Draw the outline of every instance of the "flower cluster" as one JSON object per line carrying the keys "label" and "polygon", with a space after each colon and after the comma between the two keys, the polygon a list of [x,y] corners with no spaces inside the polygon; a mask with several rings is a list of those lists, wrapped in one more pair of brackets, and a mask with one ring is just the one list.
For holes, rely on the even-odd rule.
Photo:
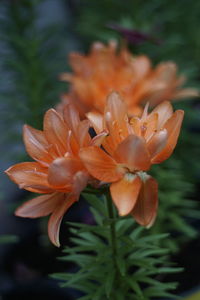
{"label": "flower cluster", "polygon": [[104,130],[108,132],[108,136],[103,139],[102,148],[94,146],[87,147],[80,150],[80,156],[90,174],[101,181],[111,183],[110,188],[111,195],[120,215],[132,214],[137,222],[144,226],[150,226],[153,222],[155,218],[157,209],[157,182],[150,176],[146,173],[150,168],[152,164],[160,163],[168,158],[175,148],[180,131],[184,113],[182,110],[177,110],[174,114],[170,102],[164,102],[159,105],[148,115],[148,103],[146,106],[141,117],[133,117],[129,118],[125,103],[122,101],[117,93],[112,93],[108,99],[104,114],[90,113],[88,116],[94,127],[97,132]]}
{"label": "flower cluster", "polygon": [[[133,57],[124,47],[118,54],[116,50],[116,45],[112,43],[107,47],[99,43],[95,43],[88,57],[77,54],[72,54],[70,60],[75,74],[63,74],[64,78],[71,82],[71,90],[64,102],[57,110],[51,109],[47,111],[44,117],[44,124],[42,132],[25,124],[23,133],[25,146],[28,154],[33,158],[34,162],[26,162],[17,164],[9,168],[6,172],[10,178],[22,188],[41,195],[25,203],[16,210],[16,216],[35,218],[50,215],[48,226],[49,237],[53,244],[59,247],[59,230],[63,216],[70,206],[79,199],[80,194],[88,184],[99,187],[105,184],[109,186],[112,199],[118,211],[121,216],[131,214],[140,225],[148,227],[152,225],[157,215],[158,199],[158,185],[155,179],[145,172],[150,169],[151,165],[161,163],[171,155],[176,145],[184,114],[182,110],[173,111],[171,104],[167,101],[162,101],[197,94],[193,89],[179,89],[183,81],[182,77],[177,78],[175,63],[163,63],[153,69],[148,58],[144,56]],[[152,105],[159,104],[148,114],[148,103],[143,110],[141,105],[147,98]],[[92,138],[89,131],[91,126],[97,134]]]}
{"label": "flower cluster", "polygon": [[63,95],[63,101],[58,110],[62,110],[66,103],[74,102],[82,115],[87,112],[94,110],[103,113],[107,97],[112,91],[118,92],[126,103],[129,114],[140,115],[142,111],[141,105],[145,104],[148,100],[150,106],[154,106],[164,101],[170,101],[173,99],[179,99],[189,97],[198,96],[199,94],[194,88],[181,88],[185,81],[185,76],[177,76],[177,67],[175,63],[171,62],[165,62],[153,67],[149,58],[146,55],[134,56],[124,47],[117,52],[117,44],[113,40],[107,46],[101,43],[97,42],[92,45],[90,53],[86,55],[75,53],[70,53],[69,61],[74,73],[62,73],[61,79],[70,83],[70,93]]}
{"label": "flower cluster", "polygon": [[48,110],[44,117],[44,126],[43,131],[37,130],[25,124],[23,132],[24,141],[27,152],[36,162],[26,162],[17,164],[9,168],[6,172],[9,177],[22,188],[32,192],[43,194],[25,203],[15,211],[15,215],[23,217],[37,218],[51,214],[48,224],[48,232],[50,239],[55,245],[59,246],[59,229],[63,216],[70,206],[79,199],[81,191],[86,187],[88,183],[92,183],[95,181],[87,171],[79,156],[79,152],[82,147],[101,144],[101,139],[105,134],[104,132],[92,139],[88,133],[89,123],[87,120],[80,121],[78,113],[71,104],[67,106],[64,112],[64,119],[53,109]]}
{"label": "flower cluster", "polygon": [[50,239],[55,245],[59,246],[59,230],[62,218],[65,213],[72,204],[79,199],[81,191],[86,187],[88,183],[97,185],[96,179],[100,184],[111,183],[110,188],[111,195],[120,215],[132,214],[136,221],[143,226],[151,226],[156,216],[158,201],[156,180],[146,174],[152,164],[159,163],[168,158],[171,154],[177,142],[183,117],[183,111],[179,110],[174,113],[169,102],[164,102],[158,106],[149,114],[146,106],[141,117],[133,117],[129,118],[125,103],[120,98],[118,94],[113,92],[108,98],[104,115],[94,112],[87,115],[97,134],[92,140],[88,132],[89,126],[89,120],[80,120],[78,113],[72,105],[68,105],[65,109],[63,119],[53,108],[47,111],[44,118],[44,130],[40,131],[25,125],[24,130],[24,140],[27,152],[36,162],[30,162],[20,163],[9,168],[6,172],[19,187],[32,192],[44,194],[25,203],[15,211],[17,216],[35,218],[51,214],[48,225],[48,231]]}

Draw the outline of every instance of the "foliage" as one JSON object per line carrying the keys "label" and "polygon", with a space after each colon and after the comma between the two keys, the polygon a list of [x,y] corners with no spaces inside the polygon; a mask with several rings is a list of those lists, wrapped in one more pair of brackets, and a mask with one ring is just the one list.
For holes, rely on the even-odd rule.
{"label": "foliage", "polygon": [[[70,230],[73,236],[71,240],[74,245],[73,247],[65,247],[63,251],[66,255],[60,258],[60,260],[74,262],[78,267],[77,273],[61,273],[53,274],[52,277],[63,282],[61,287],[72,287],[86,294],[79,298],[83,300],[90,299],[141,299],[152,299],[162,297],[176,299],[176,297],[170,292],[176,288],[176,283],[168,283],[160,282],[159,278],[164,274],[178,272],[182,270],[175,267],[167,261],[168,250],[157,245],[162,240],[168,238],[168,234],[149,235],[149,232],[136,225],[132,218],[118,218],[115,216],[112,220],[106,209],[106,196],[99,198],[85,193],[84,195],[88,202],[92,205],[91,210],[96,222],[95,226],[77,223],[67,223],[71,226]],[[115,227],[116,241],[116,248],[113,253],[112,234],[112,227],[113,223]]]}
{"label": "foliage", "polygon": [[1,100],[3,107],[1,119],[5,124],[9,124],[9,131],[6,131],[5,138],[16,139],[17,133],[16,128],[19,122],[27,123],[38,128],[41,127],[43,115],[46,109],[56,104],[54,103],[59,94],[61,88],[60,84],[56,83],[61,64],[59,52],[57,51],[62,47],[58,47],[60,40],[59,33],[61,33],[57,25],[48,25],[38,26],[38,13],[39,5],[44,1],[32,1],[23,0],[19,1],[3,1],[1,4],[2,13],[0,17],[0,36],[2,43],[1,57],[3,58],[2,70],[5,75],[7,80],[5,86],[1,86],[3,92],[1,92]]}
{"label": "foliage", "polygon": [[158,215],[155,223],[150,230],[151,233],[172,232],[170,239],[166,239],[160,242],[164,243],[164,246],[174,251],[177,251],[182,243],[192,238],[197,237],[198,232],[194,225],[194,220],[199,220],[200,217],[199,204],[197,201],[191,199],[192,193],[194,188],[193,184],[187,181],[184,175],[182,166],[180,161],[173,157],[166,162],[162,165],[153,166],[152,175],[157,177],[159,181],[159,206]]}

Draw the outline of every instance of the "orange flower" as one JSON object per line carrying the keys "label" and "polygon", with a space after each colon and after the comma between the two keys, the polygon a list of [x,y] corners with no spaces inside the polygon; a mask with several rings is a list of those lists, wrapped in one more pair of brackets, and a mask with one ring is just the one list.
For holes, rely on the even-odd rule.
{"label": "orange flower", "polygon": [[48,231],[49,237],[53,244],[59,247],[59,230],[63,215],[74,202],[78,200],[80,193],[84,189],[91,178],[79,157],[79,148],[91,145],[98,145],[104,133],[91,140],[88,132],[89,124],[88,120],[80,121],[77,111],[70,105],[64,110],[64,120],[53,108],[47,111],[44,118],[44,126],[43,131],[37,130],[25,124],[23,132],[24,140],[27,152],[36,162],[26,162],[17,164],[9,168],[6,172],[10,178],[22,188],[32,192],[44,194],[25,203],[16,210],[15,214],[22,217],[37,218],[51,214],[48,224]]}
{"label": "orange flower", "polygon": [[111,41],[107,47],[101,43],[94,43],[88,55],[83,55],[76,53],[71,53],[70,58],[70,62],[73,72],[72,74],[65,73],[61,75],[61,79],[71,83],[71,89],[70,93],[63,96],[63,101],[59,106],[60,111],[66,103],[72,101],[75,103],[82,115],[86,112],[95,110],[103,113],[107,96],[111,91],[118,91],[126,103],[128,108],[129,114],[135,115],[140,115],[141,111],[141,105],[148,101],[152,107],[166,100],[178,99],[187,97],[198,96],[199,94],[196,90],[191,88],[185,89],[181,88],[185,80],[184,76],[177,77],[177,65],[171,62],[160,63],[156,67],[152,67],[150,59],[146,56],[142,55],[138,56],[134,56],[124,47],[117,53],[117,44]]}
{"label": "orange flower", "polygon": [[93,146],[82,148],[80,152],[80,156],[89,172],[96,178],[101,181],[111,183],[110,188],[111,195],[120,215],[132,214],[136,221],[143,226],[151,226],[156,216],[158,202],[157,189],[157,181],[146,173],[150,168],[152,164],[160,163],[168,158],[172,153],[176,145],[182,122],[184,113],[181,109],[173,113],[172,105],[168,102],[164,102],[159,105],[148,115],[146,106],[141,118],[135,117],[129,119],[125,104],[121,100],[117,93],[113,93],[109,96],[105,111],[104,116],[97,113],[89,113],[88,116],[94,127],[97,133],[107,129],[108,135],[104,140],[102,144],[103,148]]}

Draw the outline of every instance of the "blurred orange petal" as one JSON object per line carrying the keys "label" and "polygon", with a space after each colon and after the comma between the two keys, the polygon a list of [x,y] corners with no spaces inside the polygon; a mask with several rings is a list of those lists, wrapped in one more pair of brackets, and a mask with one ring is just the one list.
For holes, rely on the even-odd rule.
{"label": "blurred orange petal", "polygon": [[149,72],[151,69],[151,63],[150,59],[147,56],[141,55],[137,57],[131,62],[131,65],[135,74],[135,78],[132,80],[136,80],[138,83],[138,81],[143,79]]}
{"label": "blurred orange petal", "polygon": [[111,184],[110,189],[111,195],[114,202],[118,210],[119,214],[119,215],[123,216],[129,214],[133,209],[137,199],[142,184],[141,179],[136,175],[132,175],[134,174],[127,173],[122,179],[118,181]]}
{"label": "blurred orange petal", "polygon": [[175,63],[171,62],[164,62],[159,64],[158,64],[155,70],[156,74],[158,79],[163,81],[164,82],[168,82],[172,80],[176,77],[177,67]]}
{"label": "blurred orange petal", "polygon": [[134,218],[138,224],[139,223],[141,225],[149,228],[153,223],[156,217],[158,204],[158,185],[155,179],[150,176],[148,176],[143,183],[140,191],[138,199],[133,209],[132,213],[131,213]]}
{"label": "blurred orange petal", "polygon": [[142,105],[149,101],[151,107],[160,103],[165,100],[171,100],[180,98],[197,96],[199,93],[194,89],[181,89],[184,82],[184,76],[178,76],[176,63],[168,62],[161,63],[154,67],[148,57],[144,55],[134,55],[125,47],[120,48],[115,45],[115,47],[97,42],[92,45],[89,54],[85,54],[72,53],[70,56],[70,64],[72,68],[72,74],[62,74],[62,79],[69,81],[71,86],[70,94],[76,103],[81,112],[97,111],[103,114],[106,104],[106,97],[110,92],[115,91],[122,95],[127,106],[130,114],[140,116]]}
{"label": "blurred orange petal", "polygon": [[196,97],[200,97],[200,92],[197,90],[193,88],[187,88],[177,91],[174,98],[177,99],[187,98]]}
{"label": "blurred orange petal", "polygon": [[179,136],[182,123],[184,115],[184,111],[180,110],[177,110],[173,115],[166,123],[164,126],[168,133],[168,139],[166,145],[163,150],[159,153],[152,159],[152,163],[156,164],[159,163],[160,163],[168,158],[172,153],[177,143],[178,138]]}
{"label": "blurred orange petal", "polygon": [[90,146],[92,147],[83,148],[80,150],[80,154],[79,154],[85,166],[91,175],[100,180],[106,182],[113,182],[118,180],[123,176],[122,172],[123,172],[118,166],[115,160],[110,156],[103,151],[103,150],[96,146]]}

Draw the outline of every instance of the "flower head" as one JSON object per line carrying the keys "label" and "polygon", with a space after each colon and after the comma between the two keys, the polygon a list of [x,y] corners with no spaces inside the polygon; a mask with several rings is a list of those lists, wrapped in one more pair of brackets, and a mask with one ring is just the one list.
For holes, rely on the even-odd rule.
{"label": "flower head", "polygon": [[25,203],[16,210],[15,215],[23,217],[36,218],[51,214],[48,224],[48,232],[50,239],[55,245],[59,246],[59,230],[63,215],[74,202],[78,200],[80,194],[87,184],[92,179],[79,157],[79,151],[81,147],[98,144],[98,136],[92,140],[88,132],[89,124],[88,120],[80,121],[79,116],[77,112],[71,104],[64,110],[63,119],[53,108],[47,111],[44,118],[44,126],[43,131],[37,130],[27,125],[24,126],[23,135],[27,153],[36,161],[20,163],[13,166],[6,170],[9,177],[22,188],[32,192],[43,194]]}
{"label": "flower head", "polygon": [[150,226],[155,220],[158,202],[157,189],[158,189],[156,180],[146,173],[150,168],[152,164],[160,163],[168,158],[172,153],[176,145],[182,122],[184,113],[181,109],[173,113],[172,105],[168,102],[164,102],[159,105],[148,115],[148,104],[145,108],[141,117],[135,117],[129,118],[125,103],[122,101],[117,93],[113,93],[109,96],[105,110],[104,115],[96,113],[89,113],[88,117],[92,123],[97,133],[106,130],[108,134],[104,139],[101,148],[94,146],[86,147],[81,149],[80,155],[89,173],[99,180],[110,183],[110,190],[112,198],[118,210],[120,215],[132,214],[138,223],[145,226]]}
{"label": "flower head", "polygon": [[103,113],[106,102],[107,95],[113,91],[118,91],[126,103],[130,115],[140,115],[142,110],[140,106],[148,101],[151,106],[157,105],[163,101],[200,95],[195,89],[186,89],[181,87],[185,80],[184,76],[177,76],[177,67],[175,63],[171,62],[160,63],[156,67],[152,67],[150,59],[146,55],[133,56],[125,47],[118,51],[116,43],[112,42],[107,46],[97,42],[93,44],[90,52],[87,56],[76,53],[70,53],[70,62],[73,72],[72,74],[65,73],[61,75],[61,79],[70,82],[71,86],[71,90],[69,94],[63,96],[63,101],[59,108],[62,109],[68,101],[73,101],[83,115],[86,112],[95,110]]}

